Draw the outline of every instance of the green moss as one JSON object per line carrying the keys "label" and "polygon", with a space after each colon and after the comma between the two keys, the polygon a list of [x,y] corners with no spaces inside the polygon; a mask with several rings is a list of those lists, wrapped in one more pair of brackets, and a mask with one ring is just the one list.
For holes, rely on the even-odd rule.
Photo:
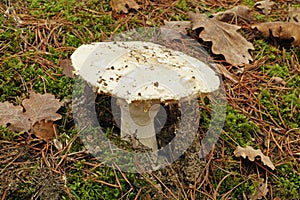
{"label": "green moss", "polygon": [[256,2],[252,0],[244,0],[245,4],[246,4],[251,7],[255,7],[254,6]]}
{"label": "green moss", "polygon": [[293,167],[295,167],[295,165],[291,163],[287,163],[276,167],[278,168],[277,169],[278,173],[278,180],[271,179],[272,182],[274,182],[274,190],[276,190],[278,195],[278,197],[280,197],[284,199],[298,199],[299,195],[300,183],[300,175],[293,170]]}
{"label": "green moss", "polygon": [[10,130],[8,127],[0,126],[0,140],[6,140],[11,141],[21,134],[22,133],[16,133]]}
{"label": "green moss", "polygon": [[[231,107],[229,105],[227,112],[225,124],[224,129],[236,143],[243,147],[249,145],[251,146],[253,143],[252,135],[258,131],[258,127],[252,122],[244,115],[240,113],[239,113]],[[228,137],[227,140],[229,139]]]}
{"label": "green moss", "polygon": [[[300,84],[300,75],[296,73],[291,75],[291,71],[294,71],[293,67],[289,66],[285,64],[276,63],[272,65],[266,65],[261,68],[264,74],[268,75],[270,77],[280,77],[286,82],[286,86],[290,90],[285,90],[279,91],[275,89],[270,89],[265,87],[261,87],[261,91],[259,97],[260,101],[265,109],[264,119],[271,121],[269,113],[275,121],[280,125],[282,125],[282,120],[279,118],[281,117],[286,125],[291,128],[295,128],[299,127],[300,122],[299,118],[300,98],[299,100],[300,90],[299,86]],[[286,58],[289,59],[291,58],[290,52],[286,52]]]}
{"label": "green moss", "polygon": [[62,73],[61,69],[42,69],[40,65],[36,63],[26,63],[21,60],[29,58],[27,57],[19,57],[5,60],[0,70],[0,80],[1,92],[0,101],[4,101],[9,99],[13,96],[22,96],[23,93],[27,93],[29,88],[31,88],[35,91],[41,93],[45,92],[55,94],[59,99],[67,98],[71,98],[73,81],[69,78],[65,76],[58,76],[55,74],[60,74]]}
{"label": "green moss", "polygon": [[[90,174],[86,174],[87,166],[83,163],[86,161],[82,160],[82,161],[75,163],[73,169],[71,170],[67,180],[67,184],[70,189],[72,194],[78,199],[118,199],[122,197],[130,199],[135,197],[137,193],[136,189],[129,191],[131,187],[121,174],[121,172],[115,171],[111,168],[105,167],[97,167],[93,169],[89,170]],[[126,177],[133,186],[137,186],[137,184],[141,187],[146,187],[147,183],[141,179],[137,179],[136,174],[126,174]],[[115,185],[110,187],[108,184]],[[103,183],[109,183],[107,184],[101,184]],[[118,176],[118,178],[115,177]]]}
{"label": "green moss", "polygon": [[188,11],[190,9],[186,0],[182,0],[178,1],[178,3],[176,5],[177,8],[183,10],[184,11]]}
{"label": "green moss", "polygon": [[265,15],[261,14],[256,14],[255,17],[258,21],[264,21],[265,19]]}

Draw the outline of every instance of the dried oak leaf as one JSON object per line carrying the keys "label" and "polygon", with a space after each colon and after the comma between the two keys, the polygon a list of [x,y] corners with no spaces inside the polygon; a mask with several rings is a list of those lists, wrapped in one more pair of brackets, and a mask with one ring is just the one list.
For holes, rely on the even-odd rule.
{"label": "dried oak leaf", "polygon": [[234,19],[236,20],[238,17],[243,19],[249,22],[253,21],[254,17],[251,15],[251,11],[249,7],[241,5],[239,5],[223,12],[219,12],[213,15],[215,20],[216,18],[217,20],[226,22],[231,20]]}
{"label": "dried oak leaf", "polygon": [[0,102],[0,125],[8,126],[12,131],[19,132],[26,132],[30,129],[31,125],[31,124],[27,116],[24,114],[22,106],[15,106],[12,104],[8,102],[3,102],[5,103]]}
{"label": "dried oak leaf", "polygon": [[46,93],[47,94],[40,94],[32,92],[29,99],[27,99],[23,100],[22,104],[26,111],[25,113],[27,117],[31,120],[32,125],[42,120],[50,120],[54,121],[60,119],[61,119],[61,115],[55,112],[61,107],[61,104],[58,99],[55,99],[54,95]]}
{"label": "dried oak leaf", "polygon": [[273,6],[274,6],[275,2],[267,0],[262,0],[264,1],[260,1],[256,3],[255,3],[254,7],[257,8],[261,9],[264,14],[266,15],[270,14]]}
{"label": "dried oak leaf", "polygon": [[32,127],[32,128],[31,132],[36,136],[41,139],[45,140],[46,141],[50,140],[55,137],[58,132],[56,124],[55,123],[54,125],[52,120],[48,121],[46,120],[42,120],[40,121],[35,123]]}
{"label": "dried oak leaf", "polygon": [[267,185],[267,181],[265,182],[263,178],[260,178],[259,181],[259,185],[257,189],[256,187],[256,192],[253,194],[249,195],[249,200],[256,200],[261,199],[267,195],[268,191]]}
{"label": "dried oak leaf", "polygon": [[135,0],[112,0],[110,1],[110,5],[112,9],[112,10],[118,13],[122,12],[127,13],[128,13],[129,8],[130,9],[136,9],[136,10],[140,8],[140,7]]}
{"label": "dried oak leaf", "polygon": [[294,7],[289,7],[288,14],[288,21],[291,22],[300,23],[300,8]]}
{"label": "dried oak leaf", "polygon": [[270,37],[271,36],[276,37],[280,39],[284,39],[289,40],[293,39],[292,45],[300,47],[300,24],[292,22],[264,22],[266,23],[261,23],[252,25],[251,27],[252,29],[256,29],[261,32],[262,35],[266,38]]}
{"label": "dried oak leaf", "polygon": [[199,28],[203,28],[199,35],[204,41],[212,41],[212,49],[213,53],[218,54],[223,54],[227,62],[235,65],[239,65],[248,63],[253,60],[248,50],[254,50],[253,45],[249,42],[241,35],[236,31],[241,28],[238,26],[225,23],[213,18],[209,18],[204,14],[196,14],[189,11],[189,18],[192,24],[192,31]]}
{"label": "dried oak leaf", "polygon": [[269,167],[273,170],[275,169],[275,167],[273,163],[271,161],[269,157],[264,155],[261,151],[260,149],[256,150],[249,146],[247,146],[244,148],[238,146],[234,152],[234,154],[237,158],[238,157],[242,156],[244,158],[249,157],[247,158],[251,161],[254,161],[255,159],[255,157],[260,156],[263,164]]}

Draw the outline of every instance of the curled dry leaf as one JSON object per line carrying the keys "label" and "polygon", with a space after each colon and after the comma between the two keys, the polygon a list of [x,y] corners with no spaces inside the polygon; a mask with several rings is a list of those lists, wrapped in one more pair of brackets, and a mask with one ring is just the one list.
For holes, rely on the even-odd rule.
{"label": "curled dry leaf", "polygon": [[247,158],[251,161],[254,161],[255,159],[255,157],[260,156],[263,164],[269,167],[273,170],[275,169],[275,167],[273,163],[271,161],[269,157],[264,155],[261,151],[260,149],[256,150],[249,146],[247,146],[244,148],[238,146],[234,152],[234,154],[237,158],[238,157],[242,156],[244,158],[249,157]]}
{"label": "curled dry leaf", "polygon": [[112,9],[113,10],[118,13],[122,12],[127,13],[128,13],[128,9],[136,9],[136,10],[140,8],[140,7],[135,0],[111,0],[110,3],[110,5]]}
{"label": "curled dry leaf", "polygon": [[264,1],[260,1],[256,3],[255,3],[254,7],[262,10],[262,12],[266,15],[270,14],[273,6],[274,6],[275,3],[272,1],[266,0],[262,0]]}
{"label": "curled dry leaf", "polygon": [[256,29],[261,32],[264,37],[266,38],[271,36],[276,37],[280,39],[289,40],[293,39],[292,45],[300,47],[300,24],[291,22],[268,22],[264,23],[261,23],[252,25],[251,27],[252,29]]}
{"label": "curled dry leaf", "polygon": [[259,185],[257,189],[256,187],[256,192],[253,194],[249,195],[249,200],[256,200],[261,199],[267,195],[268,191],[267,185],[267,181],[265,182],[263,178],[260,178],[259,181]]}
{"label": "curled dry leaf", "polygon": [[209,18],[204,14],[196,14],[189,11],[189,17],[191,21],[193,30],[200,28],[205,29],[200,32],[199,37],[206,41],[212,41],[212,49],[213,53],[218,54],[223,54],[227,62],[235,65],[239,65],[248,63],[253,60],[250,54],[249,55],[249,50],[254,50],[253,45],[249,42],[241,35],[236,31],[241,28],[238,26],[225,23],[213,18]]}
{"label": "curled dry leaf", "polygon": [[214,19],[216,19],[220,21],[224,21],[225,22],[230,21],[234,19],[236,20],[238,17],[247,21],[248,22],[254,21],[252,20],[254,19],[252,15],[251,16],[251,11],[249,7],[241,5],[239,5],[223,12],[219,12],[215,14],[214,15]]}
{"label": "curled dry leaf", "polygon": [[31,132],[37,137],[46,141],[48,141],[54,138],[58,133],[57,125],[52,123],[54,122],[52,121],[42,120],[40,121],[35,123],[32,127]]}
{"label": "curled dry leaf", "polygon": [[293,7],[289,7],[288,14],[288,21],[291,22],[300,23],[300,8]]}
{"label": "curled dry leaf", "polygon": [[5,103],[0,102],[0,125],[7,126],[13,131],[18,132],[26,132],[30,129],[31,125],[31,124],[28,117],[24,114],[22,106],[15,106],[12,104],[8,102],[3,102]]}

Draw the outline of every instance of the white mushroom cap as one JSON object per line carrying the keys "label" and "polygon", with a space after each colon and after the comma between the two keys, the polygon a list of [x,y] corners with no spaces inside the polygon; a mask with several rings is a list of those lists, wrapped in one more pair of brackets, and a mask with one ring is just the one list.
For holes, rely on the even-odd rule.
{"label": "white mushroom cap", "polygon": [[93,86],[97,88],[99,93],[105,93],[125,100],[129,103],[133,101],[148,100],[173,101],[197,96],[201,93],[209,93],[218,89],[220,85],[220,81],[214,70],[211,69],[208,64],[181,52],[172,50],[160,45],[149,42],[133,41],[128,42],[102,42],[85,45],[80,46],[71,56],[73,66],[77,74]]}

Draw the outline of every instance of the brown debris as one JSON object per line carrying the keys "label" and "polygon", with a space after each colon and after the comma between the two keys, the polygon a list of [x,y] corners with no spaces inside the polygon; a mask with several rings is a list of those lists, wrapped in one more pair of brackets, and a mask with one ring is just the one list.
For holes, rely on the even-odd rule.
{"label": "brown debris", "polygon": [[246,64],[252,61],[252,57],[249,53],[249,50],[254,50],[253,45],[249,42],[241,35],[236,31],[240,29],[239,26],[228,24],[220,21],[213,18],[209,18],[203,14],[196,14],[189,11],[189,17],[192,23],[192,30],[203,28],[199,35],[204,41],[212,41],[212,49],[213,53],[218,54],[223,54],[227,62],[236,65]]}
{"label": "brown debris", "polygon": [[293,39],[292,45],[300,47],[300,24],[291,22],[264,22],[266,23],[261,23],[252,25],[251,28],[259,30],[264,37],[267,38],[271,36],[276,37],[280,39],[290,40]]}

